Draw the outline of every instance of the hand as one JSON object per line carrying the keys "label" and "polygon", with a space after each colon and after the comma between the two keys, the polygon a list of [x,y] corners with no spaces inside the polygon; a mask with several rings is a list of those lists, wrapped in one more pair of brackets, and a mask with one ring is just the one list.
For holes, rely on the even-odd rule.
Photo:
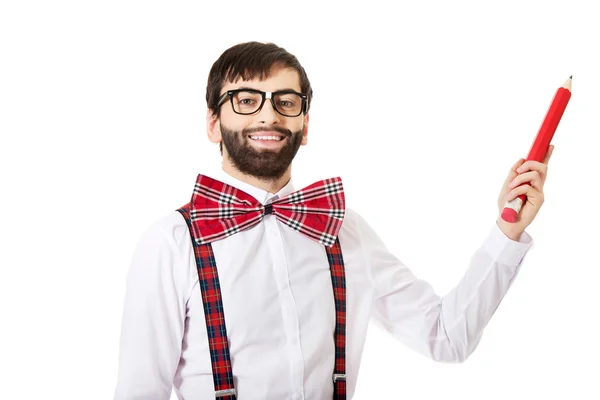
{"label": "hand", "polygon": [[525,230],[533,221],[544,202],[544,197],[543,188],[547,175],[548,163],[555,147],[550,145],[544,160],[542,162],[519,160],[511,168],[498,197],[498,203],[499,213],[501,214],[504,208],[505,203],[523,194],[527,197],[525,204],[522,206],[515,222],[511,223],[505,221],[498,215],[497,224],[504,233],[513,240],[518,241],[521,235]]}

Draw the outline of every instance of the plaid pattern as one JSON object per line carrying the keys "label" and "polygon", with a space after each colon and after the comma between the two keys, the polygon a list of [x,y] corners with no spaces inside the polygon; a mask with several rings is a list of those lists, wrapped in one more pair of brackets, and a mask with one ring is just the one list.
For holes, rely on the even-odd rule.
{"label": "plaid pattern", "polygon": [[[178,210],[186,220],[191,235],[197,267],[208,336],[215,392],[223,390],[234,389],[234,386],[226,327],[224,318],[219,281],[215,258],[210,244],[200,245],[194,239],[189,210],[191,205],[187,204]],[[226,400],[236,400],[236,395],[229,395],[218,398]]]}
{"label": "plaid pattern", "polygon": [[[336,321],[334,337],[335,343],[334,391],[333,400],[346,400],[346,371],[345,364],[346,356],[345,352],[346,346],[346,288],[344,264],[339,239],[336,239],[334,246],[330,248],[326,247],[326,249],[330,270],[333,288],[336,314]],[[344,379],[335,379],[341,375]]]}
{"label": "plaid pattern", "polygon": [[[260,222],[265,214],[265,206],[248,194],[227,184],[206,176],[199,174],[197,178],[191,201],[190,213],[194,235],[198,244],[204,244],[219,240],[256,225]],[[342,224],[345,212],[345,200],[341,178],[337,177],[316,182],[305,188],[272,202],[272,212],[278,220],[310,238],[328,247],[333,247]]]}
{"label": "plaid pattern", "polygon": [[[208,334],[215,391],[234,389],[233,377],[219,282],[215,258],[210,244],[200,244],[194,229],[190,211],[194,205],[190,202],[177,210],[182,214],[185,219],[189,229],[194,249]],[[339,240],[336,235],[332,246],[325,245],[333,287],[336,315],[336,320],[334,336],[335,348],[335,362],[333,374],[334,388],[333,400],[346,400],[347,393],[346,386],[345,352],[346,338],[346,288],[344,264]],[[285,197],[302,201],[302,191]],[[219,399],[236,400],[236,394],[219,397]],[[220,200],[228,195],[218,195]],[[313,190],[321,190],[317,185]],[[242,196],[250,196],[242,192]],[[234,196],[228,197],[234,201]],[[328,187],[327,183],[323,186]]]}

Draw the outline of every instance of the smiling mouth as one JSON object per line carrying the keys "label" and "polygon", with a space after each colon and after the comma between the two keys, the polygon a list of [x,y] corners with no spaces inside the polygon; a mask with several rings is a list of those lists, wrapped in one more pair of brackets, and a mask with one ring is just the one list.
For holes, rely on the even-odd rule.
{"label": "smiling mouth", "polygon": [[279,142],[284,140],[285,138],[284,136],[270,135],[248,135],[248,138],[252,140],[266,142]]}

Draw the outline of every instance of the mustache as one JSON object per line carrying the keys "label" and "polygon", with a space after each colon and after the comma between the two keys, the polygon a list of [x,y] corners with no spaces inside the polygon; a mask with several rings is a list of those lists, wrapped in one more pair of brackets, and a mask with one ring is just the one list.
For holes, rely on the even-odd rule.
{"label": "mustache", "polygon": [[243,130],[241,134],[248,135],[254,133],[261,132],[265,132],[274,131],[279,133],[287,137],[291,137],[292,136],[292,132],[288,129],[287,129],[280,127],[275,126],[268,128],[262,127],[248,128]]}

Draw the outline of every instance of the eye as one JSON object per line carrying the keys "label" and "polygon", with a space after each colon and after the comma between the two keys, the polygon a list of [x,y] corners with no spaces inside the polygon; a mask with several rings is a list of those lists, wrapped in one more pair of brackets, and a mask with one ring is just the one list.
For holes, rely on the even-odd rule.
{"label": "eye", "polygon": [[250,98],[250,97],[248,98],[238,98],[238,104],[243,105],[252,105],[256,103],[256,101],[254,98]]}
{"label": "eye", "polygon": [[233,100],[237,107],[247,110],[247,109],[256,107],[261,101],[261,95],[254,92],[248,91],[240,91],[233,96]]}
{"label": "eye", "polygon": [[294,102],[291,100],[281,100],[277,103],[281,106],[284,107],[292,107],[294,106]]}

